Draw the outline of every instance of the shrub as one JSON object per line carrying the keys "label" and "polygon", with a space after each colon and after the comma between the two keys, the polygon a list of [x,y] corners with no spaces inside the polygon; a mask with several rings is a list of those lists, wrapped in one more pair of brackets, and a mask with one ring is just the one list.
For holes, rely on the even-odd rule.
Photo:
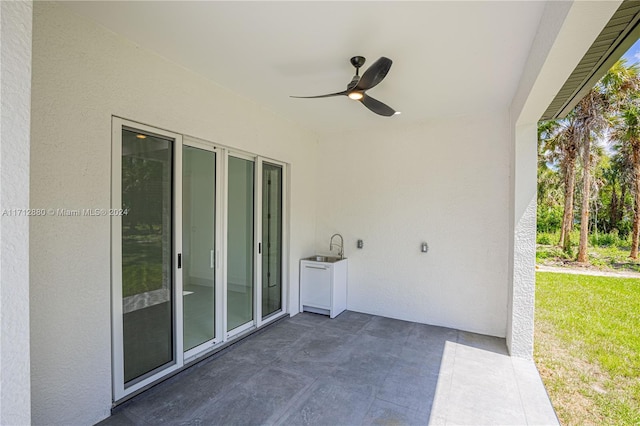
{"label": "shrub", "polygon": [[549,245],[551,244],[551,240],[549,234],[545,233],[540,233],[542,234],[538,234],[537,239],[537,243],[540,244],[545,245]]}
{"label": "shrub", "polygon": [[620,241],[617,231],[614,230],[613,232],[604,234],[594,234],[590,235],[589,239],[589,243],[593,246],[608,247],[615,246],[619,245]]}
{"label": "shrub", "polygon": [[617,223],[616,226],[619,232],[620,237],[624,239],[625,239],[630,235],[632,228],[632,221],[628,219],[625,218]]}
{"label": "shrub", "polygon": [[550,207],[538,206],[537,215],[537,232],[547,232],[551,233],[559,231],[562,222],[563,212],[563,207],[559,206]]}
{"label": "shrub", "polygon": [[561,248],[554,246],[548,246],[544,247],[540,246],[536,251],[536,261],[550,259],[565,260],[573,258],[571,255],[564,252]]}
{"label": "shrub", "polygon": [[559,232],[538,232],[536,235],[536,243],[542,245],[552,245],[557,244],[559,237]]}

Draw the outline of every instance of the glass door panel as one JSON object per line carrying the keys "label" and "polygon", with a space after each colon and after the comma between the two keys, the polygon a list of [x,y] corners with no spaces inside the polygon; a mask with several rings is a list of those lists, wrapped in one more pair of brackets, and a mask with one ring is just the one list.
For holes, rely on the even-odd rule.
{"label": "glass door panel", "polygon": [[172,157],[173,141],[124,129],[122,133],[122,207],[129,212],[122,217],[122,283],[124,383],[140,378],[174,360],[172,252],[172,184],[173,180]]}
{"label": "glass door panel", "polygon": [[254,252],[254,161],[228,156],[228,196],[227,253],[227,331],[231,330],[252,321],[254,316],[253,312]]}
{"label": "glass door panel", "polygon": [[183,338],[184,352],[215,338],[215,232],[216,156],[215,152],[183,145],[183,155],[182,198],[183,202],[182,221],[183,236],[182,261],[183,287]]}
{"label": "glass door panel", "polygon": [[282,167],[267,163],[263,163],[262,170],[262,314],[263,318],[281,310],[282,306],[282,175]]}

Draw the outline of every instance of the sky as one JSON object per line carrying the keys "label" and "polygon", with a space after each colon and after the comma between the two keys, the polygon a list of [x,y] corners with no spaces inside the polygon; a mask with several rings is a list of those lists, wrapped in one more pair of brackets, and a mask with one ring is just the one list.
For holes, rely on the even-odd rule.
{"label": "sky", "polygon": [[623,56],[627,61],[627,65],[638,63],[640,63],[640,38],[639,40],[634,43],[634,44]]}

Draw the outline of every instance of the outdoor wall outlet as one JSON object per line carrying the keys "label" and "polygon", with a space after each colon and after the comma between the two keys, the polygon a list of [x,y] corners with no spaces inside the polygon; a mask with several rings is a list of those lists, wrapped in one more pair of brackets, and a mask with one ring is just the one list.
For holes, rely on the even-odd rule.
{"label": "outdoor wall outlet", "polygon": [[363,247],[363,241],[362,239],[358,239],[357,242],[357,247],[358,249],[362,249]]}
{"label": "outdoor wall outlet", "polygon": [[421,245],[421,252],[423,253],[427,253],[429,249],[428,244],[425,242],[424,241]]}

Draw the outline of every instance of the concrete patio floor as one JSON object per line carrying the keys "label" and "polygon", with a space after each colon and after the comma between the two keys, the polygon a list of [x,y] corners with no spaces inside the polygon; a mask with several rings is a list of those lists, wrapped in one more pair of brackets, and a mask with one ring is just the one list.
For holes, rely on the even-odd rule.
{"label": "concrete patio floor", "polygon": [[498,425],[559,424],[533,361],[508,357],[504,339],[347,311],[334,319],[305,312],[278,322],[160,384],[116,408],[111,417],[100,423],[105,425],[152,424],[209,425],[427,425]]}

